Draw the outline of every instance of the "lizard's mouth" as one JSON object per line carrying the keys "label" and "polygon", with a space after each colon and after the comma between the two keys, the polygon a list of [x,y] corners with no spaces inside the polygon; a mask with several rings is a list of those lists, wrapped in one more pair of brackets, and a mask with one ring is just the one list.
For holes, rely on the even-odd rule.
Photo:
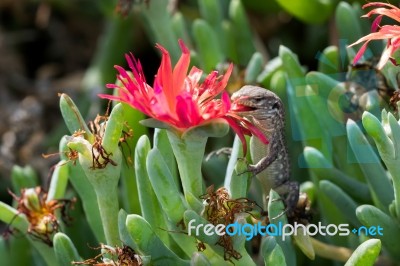
{"label": "lizard's mouth", "polygon": [[252,111],[256,110],[256,108],[239,102],[237,101],[236,101],[232,103],[231,110],[234,112],[245,112]]}
{"label": "lizard's mouth", "polygon": [[254,108],[249,106],[238,104],[233,104],[231,110],[235,112],[241,112],[252,111],[256,109]]}

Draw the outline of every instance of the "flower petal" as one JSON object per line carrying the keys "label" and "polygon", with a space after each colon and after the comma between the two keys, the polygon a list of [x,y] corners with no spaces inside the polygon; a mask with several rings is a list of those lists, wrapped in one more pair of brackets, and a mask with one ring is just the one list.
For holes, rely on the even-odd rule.
{"label": "flower petal", "polygon": [[376,32],[382,19],[383,15],[379,15],[381,16],[376,17],[373,22],[371,26],[371,32]]}
{"label": "flower petal", "polygon": [[[242,140],[245,152],[247,148],[244,135],[252,135],[258,138],[264,143],[269,143],[262,131],[249,121],[231,112],[232,105],[228,93],[224,90],[227,85],[230,76],[233,70],[233,64],[230,64],[224,75],[219,75],[217,71],[211,72],[201,84],[200,82],[203,71],[193,66],[188,75],[187,72],[190,62],[190,51],[180,39],[179,44],[182,51],[182,55],[172,71],[171,59],[168,52],[165,48],[158,44],[156,46],[162,53],[161,63],[156,76],[152,87],[146,83],[145,77],[139,60],[136,60],[132,54],[126,55],[126,59],[131,70],[132,74],[121,67],[116,66],[118,73],[117,77],[120,83],[116,84],[108,84],[107,87],[118,90],[118,96],[102,94],[98,95],[103,98],[124,102],[141,111],[147,115],[161,122],[169,125],[182,132],[196,126],[214,120],[225,119]],[[215,98],[221,93],[221,99]]]}
{"label": "flower petal", "polygon": [[168,104],[169,110],[174,111],[175,102],[176,96],[174,93],[173,84],[173,76],[170,56],[168,51],[162,46],[156,43],[156,47],[162,52],[162,56],[161,63],[154,81],[154,89],[155,93],[164,96],[167,104]]}
{"label": "flower petal", "polygon": [[363,16],[368,17],[369,17],[377,14],[387,16],[395,20],[400,22],[400,9],[397,7],[393,5],[387,3],[373,2],[374,3],[369,3],[363,6],[363,8],[374,6],[378,7],[376,8],[375,8],[370,11],[365,15]]}
{"label": "flower petal", "polygon": [[185,93],[185,94],[177,96],[177,104],[176,113],[178,118],[184,127],[188,128],[189,127],[197,125],[200,123],[201,118],[197,108],[197,105],[192,101],[192,97],[189,93]]}
{"label": "flower petal", "polygon": [[188,69],[190,62],[190,52],[188,48],[185,45],[182,40],[179,40],[179,44],[181,48],[182,52],[182,54],[173,71],[173,93],[175,96],[179,94],[183,89],[183,87]]}
{"label": "flower petal", "polygon": [[355,56],[353,60],[353,64],[355,65],[363,55],[364,54],[366,49],[369,42],[370,41],[366,41],[359,50]]}
{"label": "flower petal", "polygon": [[[229,78],[233,70],[233,64],[230,64],[225,74],[221,77],[221,76],[217,78],[217,72],[215,71],[209,74],[201,87],[201,91],[200,96],[201,94],[199,101],[202,102],[206,101],[211,98],[215,97],[217,95],[226,88]],[[218,81],[216,80],[221,79]]]}
{"label": "flower petal", "polygon": [[245,157],[247,153],[247,144],[244,133],[242,129],[236,120],[231,118],[231,117],[226,116],[228,117],[224,117],[225,121],[226,120],[237,135],[241,141],[243,146],[243,153]]}

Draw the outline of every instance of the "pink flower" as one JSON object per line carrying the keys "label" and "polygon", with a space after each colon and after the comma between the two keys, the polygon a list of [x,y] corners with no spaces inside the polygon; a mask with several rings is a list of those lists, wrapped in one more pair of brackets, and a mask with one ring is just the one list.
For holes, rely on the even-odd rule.
{"label": "pink flower", "polygon": [[[107,88],[118,89],[118,96],[114,96],[100,93],[99,97],[124,102],[148,116],[170,125],[180,132],[182,132],[188,129],[216,119],[223,118],[228,122],[244,143],[244,134],[258,136],[265,144],[268,141],[262,132],[248,121],[230,112],[231,104],[229,96],[225,90],[234,65],[230,64],[224,75],[218,76],[218,72],[214,71],[207,75],[207,76],[201,84],[200,81],[203,71],[193,66],[187,75],[190,62],[190,51],[180,39],[179,44],[182,51],[182,55],[173,69],[168,51],[158,43],[156,46],[162,53],[161,64],[159,68],[152,87],[146,82],[140,62],[131,54],[125,56],[132,73],[130,76],[126,70],[119,66],[115,66],[119,73],[116,78],[121,82],[121,86],[114,84],[107,84]],[[220,99],[215,98],[221,94]]]}
{"label": "pink flower", "polygon": [[357,63],[357,61],[361,58],[365,51],[369,42],[373,40],[380,40],[387,39],[387,45],[382,55],[377,67],[381,69],[389,59],[393,64],[397,65],[396,60],[392,56],[396,50],[400,48],[400,26],[396,25],[388,25],[380,26],[379,24],[381,21],[383,16],[386,16],[400,22],[400,9],[393,5],[386,3],[374,2],[366,4],[362,7],[364,8],[373,6],[377,8],[372,10],[362,17],[367,17],[369,18],[373,15],[378,15],[373,21],[371,29],[372,33],[368,34],[349,46],[353,46],[363,42],[365,42],[357,53],[353,60],[353,64]]}

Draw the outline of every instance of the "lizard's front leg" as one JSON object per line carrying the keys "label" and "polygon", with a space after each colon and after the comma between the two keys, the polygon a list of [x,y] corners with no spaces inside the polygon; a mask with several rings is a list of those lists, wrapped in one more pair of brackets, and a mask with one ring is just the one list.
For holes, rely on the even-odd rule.
{"label": "lizard's front leg", "polygon": [[249,164],[248,167],[248,171],[249,171],[254,175],[256,175],[260,173],[264,170],[275,161],[278,155],[278,152],[276,151],[271,151],[271,153],[263,158],[255,164]]}

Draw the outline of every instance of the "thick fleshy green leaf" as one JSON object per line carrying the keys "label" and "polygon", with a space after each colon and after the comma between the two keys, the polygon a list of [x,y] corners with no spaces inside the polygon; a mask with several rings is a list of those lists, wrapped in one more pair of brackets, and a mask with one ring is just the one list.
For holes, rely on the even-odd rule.
{"label": "thick fleshy green leaf", "polygon": [[64,198],[65,193],[68,183],[69,169],[68,162],[64,160],[61,160],[55,167],[51,180],[47,196],[47,202],[54,199],[60,199]]}
{"label": "thick fleshy green leaf", "polygon": [[354,200],[341,189],[337,186],[329,181],[325,180],[319,181],[319,187],[322,193],[328,196],[332,202],[336,205],[348,220],[351,225],[357,226],[361,225],[358,220],[356,216],[356,209],[358,205]]}
{"label": "thick fleshy green leaf", "polygon": [[118,105],[114,106],[109,117],[108,121],[106,122],[106,126],[104,134],[102,140],[102,145],[105,150],[109,153],[114,153],[116,149],[118,149],[119,142],[122,132],[124,125],[124,121],[123,108],[122,104],[116,104]]}
{"label": "thick fleshy green leaf", "polygon": [[147,32],[153,41],[158,43],[162,45],[170,54],[172,63],[176,63],[178,60],[181,54],[177,41],[177,37],[172,27],[171,19],[172,20],[170,13],[168,11],[168,1],[160,0],[153,0],[148,3],[148,7],[141,8],[141,13],[144,23]]}
{"label": "thick fleshy green leaf", "polygon": [[69,237],[66,234],[59,232],[54,235],[53,241],[54,243],[54,251],[57,259],[60,265],[65,266],[70,266],[72,262],[77,262],[81,261],[81,259],[76,248]]}
{"label": "thick fleshy green leaf", "polygon": [[200,213],[204,210],[204,206],[200,199],[192,194],[191,192],[187,192],[185,196],[186,200],[188,204],[191,209],[198,213]]}
{"label": "thick fleshy green leaf", "polygon": [[[268,209],[268,215],[270,223],[275,225],[277,227],[283,226],[288,223],[288,221],[285,212],[285,207],[278,193],[271,189],[269,196]],[[278,235],[275,239],[277,243],[281,247],[284,254],[287,265],[296,265],[296,255],[291,239],[289,235],[282,236]]]}
{"label": "thick fleshy green leaf", "polygon": [[183,225],[183,220],[180,221],[182,222],[178,224],[171,221],[167,221],[167,226],[166,230],[171,233],[169,235],[171,239],[171,243],[167,246],[178,256],[185,259],[191,257],[193,253],[197,252],[198,250],[196,243],[196,238],[193,236],[187,236],[185,228],[181,225]]}
{"label": "thick fleshy green leaf", "polygon": [[226,20],[222,22],[222,30],[221,35],[223,36],[219,38],[221,43],[223,39],[224,40],[223,45],[224,45],[222,50],[227,58],[236,64],[239,64],[238,51],[238,47],[236,46],[240,45],[240,43],[236,43],[235,40],[235,29],[233,23],[230,21]]}
{"label": "thick fleshy green leaf", "polygon": [[181,259],[175,254],[167,247],[163,243],[157,236],[154,232],[150,225],[140,216],[135,214],[127,215],[126,223],[126,227],[132,239],[137,245],[139,254],[151,256],[151,261],[152,265],[169,265],[173,266],[190,265],[189,261],[185,261]]}
{"label": "thick fleshy green leaf", "polygon": [[[148,128],[141,125],[139,122],[145,118],[144,114],[125,103],[121,103],[123,107],[124,125],[122,136],[123,140],[119,145],[123,155],[123,159],[121,173],[121,199],[122,207],[130,213],[140,213],[140,206],[138,196],[135,171],[134,166],[134,149],[136,146],[138,139],[143,135],[148,134]],[[118,90],[114,90],[114,94],[117,94]],[[131,133],[131,137],[127,135]]]}
{"label": "thick fleshy green leaf", "polygon": [[164,229],[167,227],[163,211],[158,200],[151,183],[149,177],[146,167],[146,159],[150,150],[150,142],[147,136],[143,135],[138,141],[135,151],[135,170],[137,179],[136,180],[138,189],[139,197],[139,201],[141,208],[141,213],[144,218],[154,229],[156,233],[161,239],[165,243],[169,243],[169,238],[168,234]]}
{"label": "thick fleshy green leaf", "polygon": [[374,139],[377,146],[380,151],[381,149],[381,156],[384,156],[384,158],[393,158],[395,154],[395,149],[394,151],[393,143],[387,135],[381,123],[377,117],[368,112],[364,112],[363,114],[363,118],[362,119],[363,125],[369,136],[370,135]]}
{"label": "thick fleshy green leaf", "polygon": [[192,28],[194,39],[195,39],[198,50],[202,63],[204,71],[208,73],[216,68],[218,64],[224,60],[224,55],[221,51],[221,46],[218,41],[216,33],[212,27],[208,23],[208,22],[202,19],[198,19],[193,22]]}
{"label": "thick fleshy green leaf", "polygon": [[299,62],[298,56],[295,54],[288,48],[282,45],[279,48],[279,57],[281,58],[284,69],[291,80],[298,79],[303,79],[305,76],[305,72]]}
{"label": "thick fleshy green leaf", "polygon": [[341,1],[338,5],[336,9],[335,19],[336,25],[338,29],[339,34],[339,38],[345,41],[348,45],[356,41],[363,36],[362,28],[361,28],[359,15],[348,2]]}
{"label": "thick fleshy green leaf", "polygon": [[171,127],[169,125],[165,123],[160,121],[153,118],[149,118],[147,119],[141,120],[140,123],[141,125],[152,128],[156,128],[167,129]]}
{"label": "thick fleshy green leaf", "polygon": [[223,20],[223,13],[220,2],[212,0],[199,0],[198,3],[201,16],[214,28],[220,26]]}
{"label": "thick fleshy green leaf", "polygon": [[[68,162],[69,171],[69,175],[68,177],[73,187],[78,194],[89,225],[93,233],[101,244],[106,242],[104,232],[102,225],[100,214],[98,207],[97,197],[95,192],[92,186],[86,176],[80,164],[77,161],[74,166],[74,162]],[[60,153],[63,154],[68,151],[67,142],[68,144],[68,137],[64,136],[61,140],[59,145]]]}
{"label": "thick fleshy green leaf", "polygon": [[381,241],[378,239],[369,239],[361,244],[353,253],[349,260],[346,262],[345,266],[357,266],[374,265],[378,257],[381,250]]}
{"label": "thick fleshy green leaf", "polygon": [[87,126],[85,121],[82,116],[79,110],[71,98],[66,94],[61,94],[60,97],[60,109],[66,125],[70,132],[70,134],[74,134],[76,132],[80,130],[84,130],[84,138],[90,142],[94,141],[94,137],[93,135]]}
{"label": "thick fleshy green leaf", "polygon": [[0,220],[7,224],[9,224],[17,229],[21,232],[26,232],[28,229],[29,223],[26,217],[22,214],[12,207],[2,202],[0,202]]}
{"label": "thick fleshy green leaf", "polygon": [[163,210],[171,221],[174,223],[180,222],[186,209],[185,202],[170,172],[168,167],[165,162],[161,154],[158,149],[154,148],[148,152],[148,154],[146,162],[147,170],[152,186],[159,202]]}
{"label": "thick fleshy green leaf", "polygon": [[[209,223],[207,220],[191,210],[187,210],[184,214],[184,221],[188,231],[188,234],[196,236],[196,238],[203,242],[204,242],[211,245],[215,245],[219,239],[220,237],[216,234],[214,233],[215,231],[215,226]],[[211,232],[213,232],[214,234],[209,235],[205,234],[205,230],[204,226],[210,227]],[[198,234],[194,228],[199,227]],[[201,225],[201,227],[198,226]]]}
{"label": "thick fleshy green leaf", "polygon": [[[30,265],[31,262],[34,256],[32,255],[34,254],[33,247],[27,238],[10,237],[12,238],[7,239],[3,237],[0,239],[2,247],[1,256],[3,265]],[[44,264],[44,259],[43,262]]]}
{"label": "thick fleshy green leaf", "polygon": [[[240,234],[235,234],[232,238],[233,244],[233,248],[238,251],[241,255],[241,257],[239,261],[239,263],[243,265],[256,266],[256,265],[252,258],[249,254],[247,250],[245,245],[247,240],[247,236],[243,234],[239,235]],[[239,224],[244,225],[248,223],[244,217],[240,217],[235,221]]]}
{"label": "thick fleshy green leaf", "polygon": [[263,240],[261,248],[262,254],[263,258],[264,256],[264,261],[265,265],[266,265],[287,266],[286,262],[284,253],[283,253],[282,249],[278,243],[276,243],[275,237],[271,236],[268,236]]}
{"label": "thick fleshy green leaf", "polygon": [[172,24],[172,28],[174,32],[178,38],[183,40],[185,44],[189,47],[193,47],[192,43],[188,29],[188,26],[186,22],[185,18],[181,12],[177,11],[173,14],[171,24]]}
{"label": "thick fleshy green leaf", "polygon": [[327,46],[318,56],[318,71],[323,73],[326,74],[337,74],[339,71],[339,51],[337,47],[338,46]]}
{"label": "thick fleshy green leaf", "polygon": [[271,86],[271,82],[273,75],[282,69],[282,61],[280,57],[276,57],[271,59],[270,59],[264,67],[264,68],[257,78],[257,82],[261,84],[265,87],[267,88]]}
{"label": "thick fleshy green leaf", "polygon": [[11,171],[11,181],[13,188],[14,193],[19,196],[21,188],[29,188],[34,187],[38,185],[38,177],[36,173],[32,167],[31,166],[27,166],[23,167],[16,165],[14,165]]}
{"label": "thick fleshy green leaf", "polygon": [[342,188],[348,194],[355,198],[364,202],[367,202],[371,200],[371,195],[369,189],[367,185],[353,178],[348,176],[336,168],[332,166],[332,164],[325,159],[321,152],[316,149],[312,147],[306,147],[304,150],[305,159],[312,172],[316,174],[317,178],[321,180],[328,180],[334,183]]}
{"label": "thick fleshy green leaf", "polygon": [[345,92],[344,87],[338,86],[339,82],[329,76],[319,72],[309,72],[306,76],[306,80],[307,84],[311,87],[314,93],[319,96],[323,100],[323,104],[317,106],[312,102],[313,109],[317,111],[317,117],[321,119],[322,124],[326,126],[332,136],[340,136],[345,135],[344,114],[342,110],[337,106],[339,101],[338,101],[337,97]]}
{"label": "thick fleshy green leaf", "polygon": [[[0,257],[2,258],[2,262],[6,265],[12,265],[11,263],[12,258],[10,253],[13,251],[9,251],[7,247],[8,246],[11,244],[7,241],[7,244],[5,238],[1,238],[0,241]],[[27,256],[21,256],[22,254],[19,255],[17,259],[22,259],[22,260],[17,262],[22,263],[20,262],[28,264],[28,261],[26,261],[30,258]],[[29,246],[27,246],[26,247],[29,251]]]}
{"label": "thick fleshy green leaf", "polygon": [[400,219],[400,160],[399,156],[400,138],[400,126],[399,124],[392,114],[382,110],[382,123],[373,115],[368,112],[364,112],[362,120],[364,126],[367,132],[374,140],[377,146],[380,155],[389,172],[392,179],[395,200],[394,205],[395,212],[394,215]]}
{"label": "thick fleshy green leaf", "polygon": [[[343,83],[339,83],[335,78],[335,75],[328,75],[318,72],[309,72],[306,76],[307,83],[317,95],[321,97],[323,101],[318,101],[319,105],[318,107],[310,100],[310,104],[316,113],[316,116],[327,132],[332,136],[332,139],[327,141],[332,142],[333,149],[332,154],[332,160],[341,171],[359,180],[364,180],[363,175],[358,164],[354,164],[349,158],[355,158],[350,150],[345,148],[347,145],[345,126],[345,122],[348,116],[354,115],[351,113],[347,113],[343,111],[343,107],[341,103],[343,102],[343,95],[345,95],[347,90]],[[346,99],[346,104],[349,102]]]}
{"label": "thick fleshy green leaf", "polygon": [[251,28],[247,18],[246,13],[240,0],[231,0],[229,8],[229,17],[233,25],[235,41],[238,45],[237,46],[237,52],[238,56],[239,64],[243,66],[248,63],[255,50]]}
{"label": "thick fleshy green leaf", "polygon": [[189,138],[208,137],[222,137],[226,135],[229,131],[229,126],[227,122],[223,119],[216,119],[206,123],[205,123],[199,126],[193,127],[189,129],[182,134],[182,138]]}
{"label": "thick fleshy green leaf", "polygon": [[154,134],[154,147],[158,149],[162,155],[165,161],[168,166],[173,177],[177,184],[179,184],[179,175],[175,158],[166,130],[162,129],[155,129]]}
{"label": "thick fleshy green leaf", "polygon": [[123,244],[128,246],[135,250],[137,249],[136,243],[133,241],[130,235],[126,226],[126,220],[128,215],[125,210],[121,209],[120,210],[118,214],[118,222],[119,236]]}
{"label": "thick fleshy green leaf", "polygon": [[[203,253],[213,265],[225,265],[227,261],[224,261],[224,251],[222,247],[215,244],[219,241],[219,236],[215,232],[215,226],[211,224],[204,218],[195,212],[191,210],[187,210],[184,214],[184,221],[188,234],[195,237],[200,241],[206,244],[206,248]],[[211,235],[205,234],[204,230],[206,225],[209,228],[206,230],[211,230]],[[192,243],[187,245],[193,246],[193,239],[189,239]],[[196,226],[199,226],[198,233],[196,231]],[[178,242],[178,238],[174,240]],[[172,235],[177,237],[177,234]]]}
{"label": "thick fleshy green leaf", "polygon": [[278,3],[288,12],[297,18],[307,23],[322,23],[326,21],[330,16],[333,10],[336,1],[330,0],[326,1],[318,0],[306,1],[308,0],[277,0]]}
{"label": "thick fleshy green leaf", "polygon": [[388,212],[388,208],[394,199],[393,187],[387,175],[385,170],[380,162],[380,160],[365,137],[361,130],[354,121],[350,120],[347,123],[347,132],[350,145],[356,158],[359,163],[368,183],[374,201],[377,207]]}
{"label": "thick fleshy green leaf", "polygon": [[[358,228],[358,234],[363,233],[365,234],[365,231],[368,231],[369,237],[377,238],[381,240],[384,247],[395,260],[400,260],[400,253],[398,252],[400,249],[400,243],[397,241],[400,237],[400,228],[397,221],[374,206],[368,205],[363,205],[357,208],[356,213],[357,217],[360,221],[366,228]],[[367,228],[374,227],[374,230],[369,229]]]}
{"label": "thick fleshy green leaf", "polygon": [[307,234],[302,227],[299,227],[298,229],[299,233],[295,235],[293,235],[293,238],[294,242],[297,246],[310,260],[314,260],[315,258],[315,251],[312,245],[311,241],[311,237]]}
{"label": "thick fleshy green leaf", "polygon": [[258,52],[257,52],[255,53],[254,53],[249,62],[246,69],[245,76],[244,80],[245,84],[255,84],[257,80],[257,76],[259,75],[262,70],[263,66],[263,62],[264,60],[262,54]]}
{"label": "thick fleshy green leaf", "polygon": [[243,160],[239,160],[237,159],[243,157],[242,145],[240,140],[236,135],[234,142],[229,162],[227,167],[225,179],[224,183],[224,187],[228,189],[229,193],[233,199],[245,197],[247,196],[247,192],[249,188],[250,184],[250,175],[247,171],[247,163]]}
{"label": "thick fleshy green leaf", "polygon": [[211,264],[210,262],[204,254],[200,252],[194,252],[191,258],[191,265],[200,266],[211,266]]}

